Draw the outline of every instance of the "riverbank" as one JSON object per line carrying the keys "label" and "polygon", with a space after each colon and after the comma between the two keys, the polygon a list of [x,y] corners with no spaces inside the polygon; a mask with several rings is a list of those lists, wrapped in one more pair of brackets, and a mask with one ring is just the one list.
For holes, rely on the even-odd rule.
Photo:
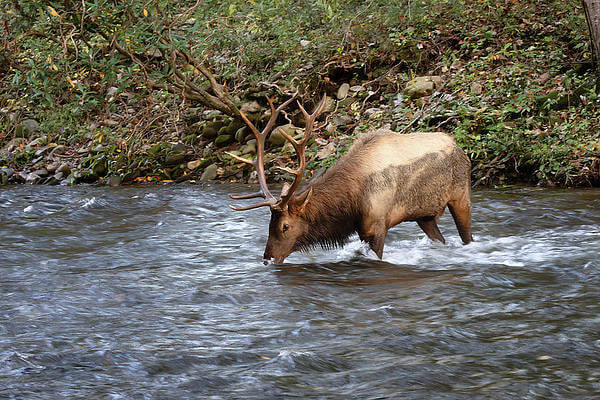
{"label": "riverbank", "polygon": [[[246,3],[227,9],[215,4],[193,18],[224,34],[218,43],[220,56],[207,57],[216,76],[225,83],[229,98],[260,124],[269,117],[265,94],[282,103],[295,90],[309,109],[324,91],[331,98],[307,155],[309,176],[335,163],[359,134],[384,126],[403,134],[418,131],[442,131],[451,134],[472,159],[474,185],[502,185],[516,182],[544,186],[600,186],[600,103],[595,66],[590,57],[584,16],[579,2],[507,2],[457,2],[441,5],[415,3],[413,9],[397,3],[362,5],[358,12],[365,19],[358,20],[335,1],[307,12],[306,6],[288,4],[295,12],[276,6],[270,10]],[[167,60],[147,45],[148,38],[125,32],[122,45],[116,39],[103,44],[92,67],[76,56],[94,41],[81,42],[83,47],[32,36],[16,36],[6,47],[15,51],[0,58],[0,183],[62,184],[101,183],[116,185],[133,183],[198,181],[243,182],[255,180],[251,169],[230,157],[227,153],[253,158],[255,151],[252,135],[239,119],[203,103],[188,93],[175,90],[179,81],[173,81]],[[290,106],[287,117],[282,117],[268,143],[268,177],[271,182],[288,179],[279,167],[289,167],[295,162],[293,152],[277,129],[299,134],[303,124],[295,106]],[[49,18],[35,22],[31,29],[59,30],[69,11],[50,8]],[[201,29],[205,25],[187,22],[178,29]],[[187,45],[202,47],[190,30]],[[190,79],[201,81],[190,61]],[[139,55],[123,46],[143,45]],[[263,30],[245,29],[260,23]],[[140,14],[152,18],[145,8]],[[91,8],[81,18],[94,14]]]}

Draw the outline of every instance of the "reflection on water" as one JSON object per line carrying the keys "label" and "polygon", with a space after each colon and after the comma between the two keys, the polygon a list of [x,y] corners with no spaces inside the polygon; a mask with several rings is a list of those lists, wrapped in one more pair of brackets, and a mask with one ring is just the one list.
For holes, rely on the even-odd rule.
{"label": "reflection on water", "polygon": [[499,399],[596,398],[600,393],[600,190],[485,190],[474,192],[474,243],[463,247],[448,214],[439,225],[449,244],[431,243],[413,222],[402,224],[389,232],[382,262],[356,240],[342,249],[291,255],[284,265],[264,266],[261,262],[269,217],[267,209],[238,213],[228,210],[226,193],[248,188],[220,186],[77,188],[19,186],[0,188],[0,399],[86,398],[145,399],[184,398],[240,399],[287,398],[375,399],[474,398]]}

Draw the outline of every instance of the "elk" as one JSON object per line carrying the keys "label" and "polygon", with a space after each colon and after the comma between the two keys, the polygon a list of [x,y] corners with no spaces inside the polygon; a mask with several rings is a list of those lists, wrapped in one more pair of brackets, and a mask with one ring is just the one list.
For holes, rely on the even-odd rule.
{"label": "elk", "polygon": [[268,189],[264,167],[265,140],[271,131],[280,112],[295,99],[295,95],[276,108],[267,96],[272,115],[261,133],[242,112],[241,116],[257,139],[257,159],[253,161],[229,154],[238,160],[253,165],[258,173],[260,192],[241,196],[229,195],[234,199],[247,199],[261,197],[265,200],[245,207],[230,206],[233,210],[240,211],[266,206],[271,210],[268,238],[264,255],[264,262],[282,263],[291,252],[308,250],[318,245],[326,249],[344,245],[355,231],[361,240],[367,243],[381,260],[387,230],[404,221],[415,221],[430,239],[446,243],[436,222],[448,206],[464,245],[471,242],[470,160],[452,138],[442,133],[424,133],[402,134],[383,129],[370,132],[361,136],[338,162],[303,190],[297,191],[304,174],[306,160],[305,149],[314,128],[316,119],[323,110],[327,99],[325,95],[310,116],[298,101],[298,106],[306,121],[303,137],[298,141],[281,129],[281,134],[291,143],[297,155],[298,168],[285,170],[294,176],[293,183],[284,185],[279,198],[275,198]]}

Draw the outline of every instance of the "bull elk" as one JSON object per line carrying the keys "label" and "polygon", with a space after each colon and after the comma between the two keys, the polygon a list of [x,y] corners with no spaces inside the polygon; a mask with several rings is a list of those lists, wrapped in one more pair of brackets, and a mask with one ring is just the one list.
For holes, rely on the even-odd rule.
{"label": "bull elk", "polygon": [[241,211],[267,206],[271,209],[268,238],[264,255],[265,264],[273,260],[280,264],[292,252],[319,246],[330,249],[344,244],[355,231],[381,259],[387,230],[403,221],[415,221],[430,239],[446,243],[436,222],[448,205],[464,245],[471,242],[470,160],[453,139],[442,133],[425,133],[399,134],[389,130],[381,129],[365,134],[354,143],[345,156],[319,178],[296,194],[304,173],[306,160],[305,149],[314,128],[315,120],[324,109],[326,97],[321,100],[313,114],[308,114],[299,102],[299,108],[305,118],[306,124],[302,138],[298,141],[281,129],[281,134],[293,145],[298,158],[297,170],[284,169],[294,175],[293,183],[284,185],[279,198],[275,198],[268,189],[264,168],[265,139],[271,131],[280,112],[293,100],[294,96],[275,109],[271,100],[267,98],[271,111],[270,119],[261,133],[242,112],[241,116],[257,139],[257,158],[252,161],[232,155],[236,159],[254,166],[258,174],[260,192],[241,196],[229,196],[234,199],[246,199],[262,197],[263,201],[244,207],[229,206],[234,210]]}

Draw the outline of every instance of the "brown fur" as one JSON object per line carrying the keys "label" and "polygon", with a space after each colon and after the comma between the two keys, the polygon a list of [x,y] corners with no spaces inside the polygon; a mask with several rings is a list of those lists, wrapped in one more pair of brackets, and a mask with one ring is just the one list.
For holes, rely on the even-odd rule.
{"label": "brown fur", "polygon": [[[402,135],[386,130],[380,130],[365,135],[357,141],[343,157],[320,178],[292,198],[287,209],[280,211],[273,211],[265,258],[274,257],[279,263],[292,252],[318,246],[329,248],[343,245],[352,234],[357,232],[362,241],[366,241],[381,259],[385,235],[388,229],[405,220],[416,221],[430,238],[444,242],[444,238],[437,227],[436,221],[448,204],[464,243],[471,242],[470,223],[470,161],[463,151],[447,136],[442,134],[422,134]],[[284,225],[288,226],[287,231],[283,231]]]}

